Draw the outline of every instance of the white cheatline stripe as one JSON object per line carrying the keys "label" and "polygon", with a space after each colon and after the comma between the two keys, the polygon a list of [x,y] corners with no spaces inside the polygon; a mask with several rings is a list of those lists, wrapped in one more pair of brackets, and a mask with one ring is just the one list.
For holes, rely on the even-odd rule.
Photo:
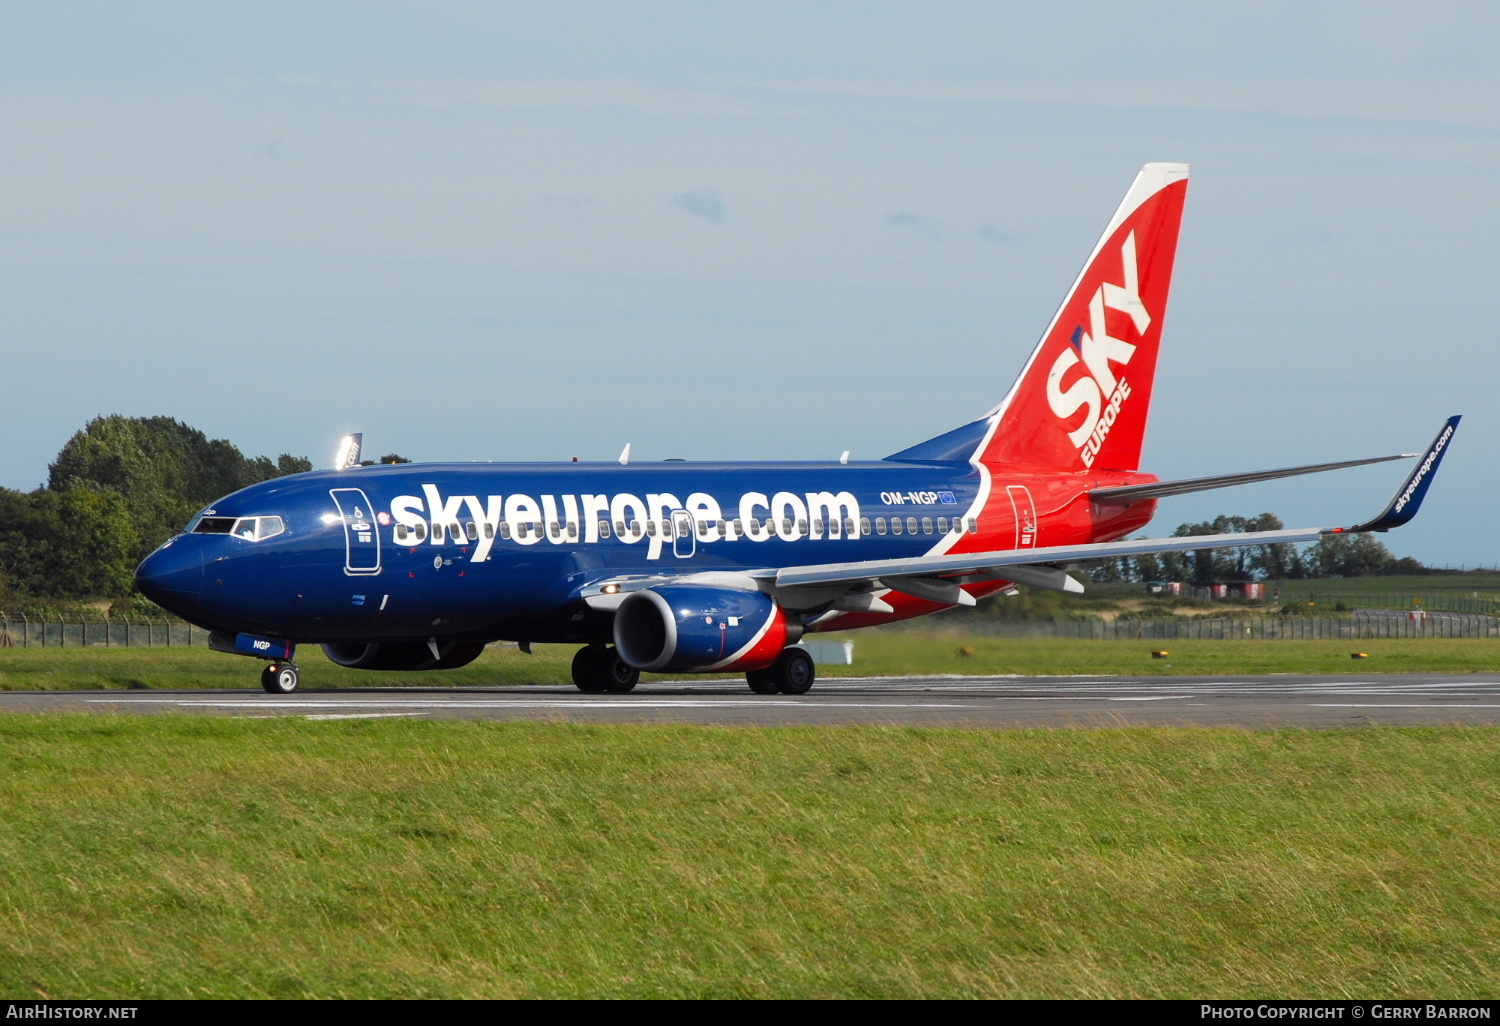
{"label": "white cheatline stripe", "polygon": [[[608,700],[574,699],[503,701],[423,701],[398,703],[420,709],[439,708],[468,709],[549,708],[564,709],[617,708],[710,708],[733,707],[856,708],[984,708],[977,704],[946,702],[882,703],[876,705],[860,702],[811,702],[794,698],[768,698],[741,701],[712,698],[699,700],[687,699],[628,699]],[[283,708],[292,710],[315,708],[392,708],[393,702],[350,700],[338,702],[268,701],[249,698],[240,701],[228,700],[208,701],[161,699],[91,699],[86,701],[98,704],[163,704],[194,708]]]}
{"label": "white cheatline stripe", "polygon": [[780,607],[773,605],[765,621],[749,642],[728,657],[707,667],[705,671],[715,671],[722,667],[730,666],[747,655],[762,640],[781,614]]}
{"label": "white cheatline stripe", "polygon": [[1358,708],[1363,709],[1402,708],[1432,709],[1437,708],[1470,709],[1500,709],[1500,705],[1494,704],[1463,703],[1309,703],[1310,707],[1331,708]]}

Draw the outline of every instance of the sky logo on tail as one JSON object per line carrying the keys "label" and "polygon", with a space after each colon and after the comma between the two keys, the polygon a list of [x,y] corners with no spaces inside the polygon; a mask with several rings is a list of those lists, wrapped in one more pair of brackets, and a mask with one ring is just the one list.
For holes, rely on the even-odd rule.
{"label": "sky logo on tail", "polygon": [[[1070,346],[1061,350],[1049,371],[1046,390],[1049,407],[1059,419],[1066,421],[1085,408],[1087,413],[1079,426],[1067,434],[1072,445],[1078,447],[1083,464],[1091,467],[1131,391],[1127,379],[1116,374],[1114,365],[1128,365],[1137,348],[1133,343],[1109,336],[1106,321],[1107,308],[1128,315],[1138,336],[1151,324],[1151,317],[1140,298],[1135,232],[1130,232],[1121,246],[1124,284],[1102,283],[1089,302],[1089,331],[1080,326],[1073,333]],[[1061,388],[1064,375],[1081,362],[1085,371],[1066,389]]]}

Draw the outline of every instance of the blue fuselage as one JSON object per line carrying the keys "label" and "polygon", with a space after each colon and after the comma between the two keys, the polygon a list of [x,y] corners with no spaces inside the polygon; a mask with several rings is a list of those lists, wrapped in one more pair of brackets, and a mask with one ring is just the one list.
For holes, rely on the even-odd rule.
{"label": "blue fuselage", "polygon": [[[211,629],[283,637],[302,642],[459,636],[546,641],[589,640],[602,632],[578,597],[581,589],[603,578],[857,561],[925,553],[967,528],[982,478],[971,464],[879,464],[433,464],[382,466],[306,474],[264,482],[227,496],[143,563],[137,575],[143,591],[174,612]],[[204,520],[227,525],[280,517],[280,533],[256,541],[251,530],[194,533]]]}

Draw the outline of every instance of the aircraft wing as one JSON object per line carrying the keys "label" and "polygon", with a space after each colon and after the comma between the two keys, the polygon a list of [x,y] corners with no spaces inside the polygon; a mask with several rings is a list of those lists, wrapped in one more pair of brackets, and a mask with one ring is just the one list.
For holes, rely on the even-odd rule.
{"label": "aircraft wing", "polygon": [[635,575],[594,582],[583,589],[581,596],[593,609],[614,610],[629,592],[663,583],[695,579],[734,586],[731,578],[772,593],[787,608],[804,609],[825,605],[834,610],[888,612],[892,608],[878,597],[886,589],[947,604],[974,605],[975,599],[961,588],[961,584],[998,580],[1068,592],[1083,593],[1084,585],[1067,573],[1083,564],[1124,556],[1313,541],[1330,534],[1386,531],[1415,517],[1461,417],[1449,418],[1385,508],[1377,517],[1352,527],[1316,527],[1270,531],[1111,541],[1036,548],[837,563],[680,575]]}
{"label": "aircraft wing", "polygon": [[[976,581],[1001,579],[1057,590],[1082,593],[1084,586],[1066,573],[1069,568],[1092,561],[1144,554],[1314,541],[1327,534],[1384,531],[1407,522],[1415,516],[1461,417],[1449,418],[1384,510],[1377,517],[1353,527],[1326,527],[1105,542],[1015,550],[791,567],[751,575],[772,580],[778,593],[800,589],[821,591],[843,585],[852,588],[885,588],[937,601],[968,605],[975,603],[958,585]],[[856,608],[865,608],[861,597]]]}

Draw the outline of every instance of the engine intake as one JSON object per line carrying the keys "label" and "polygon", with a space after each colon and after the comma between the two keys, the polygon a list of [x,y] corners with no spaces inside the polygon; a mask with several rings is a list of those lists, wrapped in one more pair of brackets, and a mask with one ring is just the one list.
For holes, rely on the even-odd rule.
{"label": "engine intake", "polygon": [[613,633],[617,651],[627,664],[643,671],[706,672],[760,669],[771,665],[786,646],[795,643],[802,635],[801,621],[790,619],[773,599],[761,592],[690,584],[671,584],[632,593],[621,602],[614,619]]}

